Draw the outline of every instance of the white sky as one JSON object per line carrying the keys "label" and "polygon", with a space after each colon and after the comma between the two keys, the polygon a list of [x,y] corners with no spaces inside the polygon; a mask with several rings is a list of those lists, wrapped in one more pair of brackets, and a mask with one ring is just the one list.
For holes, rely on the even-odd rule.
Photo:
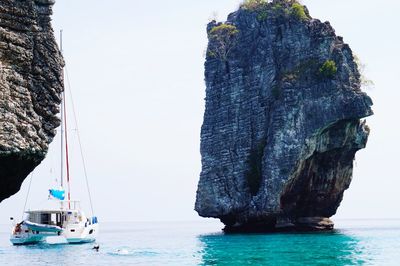
{"label": "white sky", "polygon": [[[58,0],[54,8],[53,24],[56,32],[64,29],[64,50],[74,97],[86,158],[95,210],[101,221],[147,221],[192,220],[200,219],[193,210],[198,179],[201,167],[199,148],[205,96],[203,54],[207,44],[205,29],[209,19],[216,11],[220,20],[225,20],[228,13],[235,10],[239,4],[239,0],[171,0],[167,1],[97,0]],[[368,0],[338,0],[334,1],[304,0],[313,17],[330,21],[333,26],[367,66],[366,75],[375,82],[375,88],[366,91],[374,100],[375,116],[367,120],[372,130],[368,147],[357,154],[357,165],[351,187],[346,193],[336,218],[400,218],[400,182],[398,170],[400,144],[397,138],[400,134],[400,127],[398,123],[400,89],[399,20],[400,2],[393,0],[376,1]],[[59,143],[56,139],[47,158],[35,171],[28,207],[39,207],[46,199],[48,190],[59,170]],[[77,152],[75,131],[71,131],[72,175],[72,195],[88,203],[84,191],[84,182]],[[20,217],[29,183],[27,178],[18,194],[2,202],[0,206],[0,223],[7,223],[9,216]]]}

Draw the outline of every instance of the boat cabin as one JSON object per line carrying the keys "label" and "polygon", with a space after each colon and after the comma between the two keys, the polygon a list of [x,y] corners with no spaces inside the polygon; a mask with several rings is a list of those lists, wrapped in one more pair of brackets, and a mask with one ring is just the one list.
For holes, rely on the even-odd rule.
{"label": "boat cabin", "polygon": [[63,228],[65,224],[77,224],[87,219],[86,218],[83,213],[77,210],[39,210],[37,211],[27,211],[28,215],[27,220],[33,223],[48,225],[55,225]]}
{"label": "boat cabin", "polygon": [[64,216],[62,211],[48,210],[50,211],[43,210],[39,210],[41,211],[28,211],[27,213],[28,215],[27,220],[33,223],[51,225],[56,225],[61,227],[62,225],[63,220]]}

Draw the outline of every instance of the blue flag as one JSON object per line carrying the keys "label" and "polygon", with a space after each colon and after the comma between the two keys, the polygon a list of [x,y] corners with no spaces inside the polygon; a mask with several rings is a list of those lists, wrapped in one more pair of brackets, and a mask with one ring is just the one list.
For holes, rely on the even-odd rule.
{"label": "blue flag", "polygon": [[65,191],[63,190],[49,189],[49,193],[51,197],[61,200],[64,200],[65,198]]}

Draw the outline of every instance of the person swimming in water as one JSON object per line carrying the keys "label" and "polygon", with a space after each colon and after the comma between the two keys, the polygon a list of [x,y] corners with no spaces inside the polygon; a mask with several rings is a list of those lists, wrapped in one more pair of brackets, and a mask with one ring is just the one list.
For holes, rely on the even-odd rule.
{"label": "person swimming in water", "polygon": [[97,252],[98,252],[100,247],[99,247],[98,243],[97,245],[96,243],[92,249],[96,251]]}

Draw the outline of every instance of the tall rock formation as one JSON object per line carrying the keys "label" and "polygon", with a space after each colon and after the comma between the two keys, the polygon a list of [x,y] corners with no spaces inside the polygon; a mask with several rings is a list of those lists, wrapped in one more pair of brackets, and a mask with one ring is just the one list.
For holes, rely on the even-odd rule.
{"label": "tall rock formation", "polygon": [[246,2],[235,12],[230,14],[225,23],[210,22],[207,28],[209,40],[205,66],[206,98],[206,108],[201,133],[202,169],[198,186],[195,209],[201,216],[219,218],[226,226],[226,230],[239,230],[246,231],[269,230],[280,227],[319,229],[331,229],[334,225],[328,218],[334,215],[352,178],[353,161],[356,151],[365,147],[369,130],[362,118],[372,115],[372,100],[360,89],[361,77],[350,48],[328,23],[311,18],[306,7],[294,1],[276,0],[270,3],[259,0]]}
{"label": "tall rock formation", "polygon": [[53,0],[1,0],[0,5],[0,202],[18,191],[24,179],[45,157],[49,144],[55,135],[55,129],[60,123],[56,115],[59,111],[60,97],[63,89],[62,74],[63,60],[56,43],[51,25],[51,19]]}

